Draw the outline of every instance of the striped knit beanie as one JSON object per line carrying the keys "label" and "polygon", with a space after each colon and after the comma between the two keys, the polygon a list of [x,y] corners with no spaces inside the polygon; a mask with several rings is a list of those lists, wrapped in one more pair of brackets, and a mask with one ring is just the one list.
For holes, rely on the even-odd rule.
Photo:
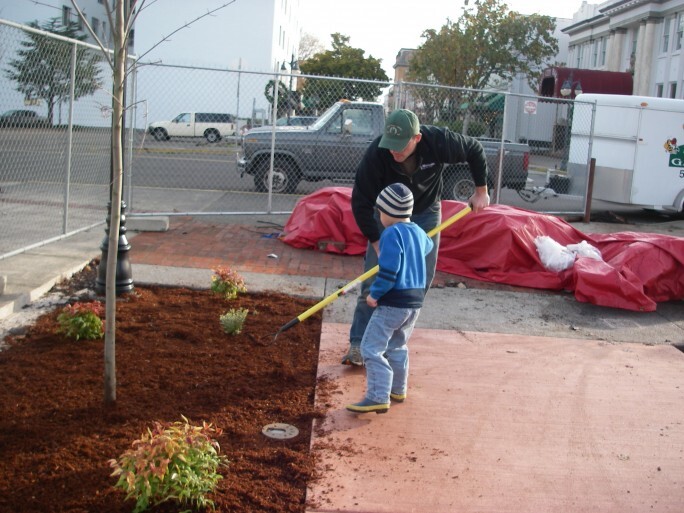
{"label": "striped knit beanie", "polygon": [[389,216],[396,218],[411,218],[414,201],[412,193],[408,187],[400,183],[395,183],[388,186],[382,190],[377,199],[376,204],[377,208]]}

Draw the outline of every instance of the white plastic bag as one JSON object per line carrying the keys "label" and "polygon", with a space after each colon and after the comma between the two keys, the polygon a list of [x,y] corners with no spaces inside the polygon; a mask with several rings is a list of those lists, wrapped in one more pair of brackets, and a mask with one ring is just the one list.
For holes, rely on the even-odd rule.
{"label": "white plastic bag", "polygon": [[548,270],[555,272],[559,272],[569,268],[573,265],[575,258],[575,254],[548,236],[537,236],[534,241],[541,261],[544,267]]}
{"label": "white plastic bag", "polygon": [[586,241],[583,241],[577,244],[571,244],[567,246],[567,249],[576,255],[591,258],[597,260],[602,261],[602,256],[599,250],[595,247],[591,245]]}

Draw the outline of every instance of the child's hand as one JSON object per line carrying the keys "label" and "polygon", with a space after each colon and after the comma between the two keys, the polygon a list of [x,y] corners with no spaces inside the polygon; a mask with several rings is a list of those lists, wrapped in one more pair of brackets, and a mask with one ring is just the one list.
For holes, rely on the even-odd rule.
{"label": "child's hand", "polygon": [[372,297],[369,294],[366,299],[367,305],[372,308],[378,307],[377,306],[377,300]]}

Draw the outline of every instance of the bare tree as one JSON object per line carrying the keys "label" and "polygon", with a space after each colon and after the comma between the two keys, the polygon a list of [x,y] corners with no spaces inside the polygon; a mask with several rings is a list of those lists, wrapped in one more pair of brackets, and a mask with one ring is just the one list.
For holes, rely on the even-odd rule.
{"label": "bare tree", "polygon": [[325,51],[325,45],[315,36],[308,33],[303,33],[300,39],[298,54],[299,61],[305,61],[311,58],[315,55]]}

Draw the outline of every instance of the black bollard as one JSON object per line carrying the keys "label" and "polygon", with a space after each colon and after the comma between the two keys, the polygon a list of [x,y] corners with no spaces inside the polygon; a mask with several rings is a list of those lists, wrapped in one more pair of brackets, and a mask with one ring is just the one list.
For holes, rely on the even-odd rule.
{"label": "black bollard", "polygon": [[[131,246],[126,237],[126,220],[125,215],[126,207],[126,203],[121,201],[121,219],[119,232],[117,258],[116,279],[116,295],[132,291],[134,287],[132,276],[132,270],[129,257],[129,253]],[[102,253],[98,269],[98,275],[96,281],[95,290],[97,294],[104,295],[106,291],[106,274],[109,245],[109,234],[111,217],[110,213],[112,209],[108,208],[108,213],[106,221],[105,236],[101,246]]]}

